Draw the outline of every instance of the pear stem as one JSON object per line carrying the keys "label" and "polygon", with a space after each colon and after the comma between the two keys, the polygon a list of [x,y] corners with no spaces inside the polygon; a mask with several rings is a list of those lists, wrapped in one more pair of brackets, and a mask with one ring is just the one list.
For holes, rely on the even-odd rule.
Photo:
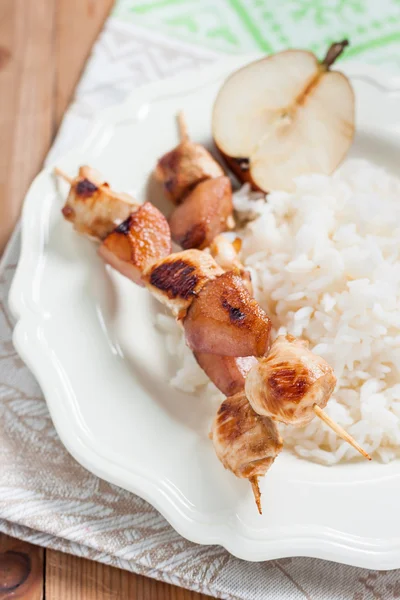
{"label": "pear stem", "polygon": [[346,39],[340,42],[333,43],[329,48],[324,59],[321,64],[327,69],[329,69],[337,59],[343,52],[345,48],[349,45],[349,41]]}
{"label": "pear stem", "polygon": [[178,127],[180,140],[181,142],[185,142],[189,140],[189,138],[187,124],[184,113],[183,111],[180,111],[177,116]]}
{"label": "pear stem", "polygon": [[337,433],[337,435],[347,442],[352,446],[362,455],[369,460],[372,460],[370,455],[355,441],[353,437],[348,434],[345,430],[334,421],[316,404],[314,404],[313,409],[316,415],[317,416],[328,425],[331,429]]}
{"label": "pear stem", "polygon": [[252,489],[259,514],[262,515],[261,494],[259,487],[258,481],[258,477],[254,476],[249,478],[249,482],[251,483]]}
{"label": "pear stem", "polygon": [[71,177],[63,171],[57,167],[55,167],[54,170],[54,174],[59,177],[63,179],[67,182],[72,185],[73,181],[74,181],[72,177]]}

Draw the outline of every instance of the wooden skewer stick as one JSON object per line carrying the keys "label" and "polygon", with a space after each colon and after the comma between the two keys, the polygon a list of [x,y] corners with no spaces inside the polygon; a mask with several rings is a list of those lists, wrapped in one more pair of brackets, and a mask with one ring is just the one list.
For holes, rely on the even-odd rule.
{"label": "wooden skewer stick", "polygon": [[[137,210],[138,206],[139,206],[129,194],[125,194],[116,192],[109,188],[107,184],[103,184],[102,182],[94,180],[91,177],[91,182],[97,187],[102,187],[102,193],[110,198],[119,200],[119,201],[123,200],[132,205],[132,210]],[[54,174],[59,177],[63,179],[71,185],[74,183],[75,179],[71,177],[58,167],[54,167]]]}
{"label": "wooden skewer stick", "polygon": [[261,497],[261,493],[259,487],[258,478],[259,477],[255,476],[250,478],[249,479],[250,484],[251,482],[252,489],[259,514],[261,515],[262,513]]}
{"label": "wooden skewer stick", "polygon": [[72,184],[74,180],[72,180],[74,179],[57,167],[55,167],[54,170],[54,174],[60,177],[70,184]]}
{"label": "wooden skewer stick", "polygon": [[316,415],[328,425],[331,429],[337,433],[337,435],[347,442],[352,446],[362,455],[369,460],[372,460],[371,456],[355,441],[353,437],[348,434],[345,430],[334,421],[316,404],[314,404],[313,409]]}
{"label": "wooden skewer stick", "polygon": [[189,140],[187,125],[184,113],[183,111],[180,111],[177,116],[179,135],[181,142],[184,142]]}

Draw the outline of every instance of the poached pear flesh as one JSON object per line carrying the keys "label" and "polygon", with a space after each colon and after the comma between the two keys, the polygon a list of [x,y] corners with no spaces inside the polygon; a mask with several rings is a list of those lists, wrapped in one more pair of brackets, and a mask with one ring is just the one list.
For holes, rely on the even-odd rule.
{"label": "poached pear flesh", "polygon": [[330,70],[330,66],[348,43],[344,42],[331,46],[322,64],[312,52],[297,50],[284,51],[249,64],[232,74],[224,83],[218,94],[214,105],[212,123],[213,135],[217,146],[229,164],[242,181],[250,181],[254,187],[266,192],[277,189],[290,191],[294,190],[294,179],[300,175],[313,173],[328,174],[333,172],[346,155],[354,136],[354,92],[346,76],[339,72]]}

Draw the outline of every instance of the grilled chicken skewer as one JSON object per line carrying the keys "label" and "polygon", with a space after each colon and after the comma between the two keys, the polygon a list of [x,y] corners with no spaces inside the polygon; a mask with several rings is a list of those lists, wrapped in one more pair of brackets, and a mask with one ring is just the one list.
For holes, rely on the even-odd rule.
{"label": "grilled chicken skewer", "polygon": [[256,413],[290,425],[303,426],[307,424],[317,415],[340,436],[366,458],[372,460],[367,452],[342,428],[333,421],[322,410],[326,405],[336,385],[336,379],[332,369],[324,359],[312,353],[308,347],[308,342],[297,339],[290,335],[278,337],[271,346],[270,352],[252,367],[247,375],[245,386],[245,393],[251,405]]}
{"label": "grilled chicken skewer", "polygon": [[224,172],[218,163],[204,147],[191,141],[188,136],[186,124],[183,113],[179,113],[178,120],[180,139],[180,143],[173,149],[160,158],[154,171],[154,175],[157,180],[162,183],[165,195],[175,204],[180,204],[194,187],[202,181],[219,177],[224,176]]}
{"label": "grilled chicken skewer", "polygon": [[283,445],[276,423],[268,417],[258,415],[251,407],[244,392],[243,391],[225,399],[220,406],[212,426],[211,436],[216,454],[226,469],[230,470],[236,477],[248,479],[251,484],[256,503],[260,514],[262,514],[261,495],[258,483],[258,478],[265,475],[282,449]]}
{"label": "grilled chicken skewer", "polygon": [[[146,285],[155,296],[170,308],[177,317],[184,318],[192,303],[201,292],[203,287],[223,274],[223,270],[209,254],[194,249],[169,256],[153,264],[154,246],[161,238],[161,250],[167,254],[171,251],[168,225],[164,219],[158,219],[157,210],[149,202],[137,207],[132,203],[131,207],[136,210],[106,236],[99,248],[99,255],[120,272],[139,285]],[[228,397],[220,406],[213,428],[213,442],[217,455],[224,465],[236,475],[250,480],[258,508],[261,514],[261,496],[258,484],[258,477],[264,475],[282,446],[275,424],[269,418],[256,416],[243,393],[246,373],[257,360],[253,357],[218,356],[199,352],[194,354],[199,364],[222,392],[228,396],[241,392],[239,396]],[[100,206],[94,205],[93,198],[89,206],[76,190],[77,182],[57,169],[56,173],[72,184],[66,206],[74,206],[73,212],[63,210],[64,216],[72,221],[78,232],[90,233],[92,238],[101,238],[105,231],[94,226]],[[92,171],[88,180],[89,171],[81,169],[79,176],[98,188],[102,185],[101,177],[98,173],[94,184]],[[96,198],[98,205],[109,200],[109,189],[105,188],[102,196]],[[84,214],[84,228],[79,217]],[[80,211],[75,210],[77,203]],[[235,459],[235,450],[239,453]]]}
{"label": "grilled chicken skewer", "polygon": [[73,179],[57,168],[54,172],[72,185],[65,205],[62,211],[65,218],[73,223],[75,229],[80,233],[85,233],[92,239],[103,242],[97,251],[103,260],[138,285],[144,286],[142,279],[142,272],[156,260],[168,256],[172,251],[170,229],[164,216],[152,203],[137,204],[130,196],[113,192],[98,172],[89,167],[81,167],[77,178]]}
{"label": "grilled chicken skewer", "polygon": [[[137,207],[132,204],[132,208],[136,210],[106,236],[99,248],[100,256],[120,272],[139,285],[143,285],[142,274],[146,272],[144,279],[147,286],[154,295],[171,309],[176,316],[185,317],[192,303],[207,284],[221,276],[225,272],[209,254],[194,249],[166,257],[160,256],[157,264],[146,264],[150,247],[150,259],[155,255],[151,251],[153,244],[147,244],[150,237],[154,243],[161,238],[165,243],[160,246],[167,255],[170,251],[170,240],[167,233],[168,225],[165,220],[158,220],[156,210],[149,202]],[[213,427],[213,441],[216,452],[224,466],[240,477],[249,478],[258,508],[261,513],[261,504],[258,477],[266,473],[282,445],[275,424],[269,419],[256,415],[243,395],[246,373],[257,360],[253,357],[221,356],[198,352],[194,354],[200,365],[220,390],[228,396],[241,392],[241,401],[228,397],[221,405]],[[79,203],[80,211],[72,213],[64,210],[63,215],[71,218],[77,231],[86,233],[90,231],[92,237],[98,238],[102,236],[91,220],[97,218],[97,210],[93,210],[93,202],[88,206],[75,190],[76,182],[58,170],[58,173],[72,185],[66,205]],[[228,241],[225,245],[225,267],[233,266],[238,271],[234,252],[230,263],[226,261],[229,248]],[[109,189],[106,188],[102,197],[97,198],[98,204],[109,201]],[[84,228],[76,220],[86,208]],[[91,183],[99,188],[101,176],[97,173],[96,184],[91,171]],[[220,246],[225,242],[219,241],[219,257],[221,261],[224,254]],[[232,440],[236,450],[241,452],[235,460],[235,452],[230,447]],[[80,175],[86,179],[90,172],[81,170]],[[217,289],[223,291],[225,286],[218,282]],[[230,407],[237,411],[228,416]],[[140,245],[144,239],[146,251]],[[230,306],[230,312],[234,311],[234,307]]]}
{"label": "grilled chicken skewer", "polygon": [[70,191],[62,211],[65,218],[72,222],[76,231],[88,235],[91,239],[102,240],[118,225],[128,217],[130,213],[139,206],[132,197],[126,194],[113,192],[99,172],[89,166],[81,166],[77,178],[72,178],[56,167],[54,173],[63,179],[71,185]]}
{"label": "grilled chicken skewer", "polygon": [[[336,381],[330,367],[321,359],[313,355],[302,342],[288,335],[285,342],[308,352],[309,381],[298,383],[295,367],[290,370],[281,358],[291,354],[293,363],[293,351],[285,354],[281,337],[275,342],[270,355],[259,362],[252,355],[263,356],[268,351],[270,324],[269,319],[250,295],[239,276],[232,272],[224,272],[210,254],[196,250],[189,250],[167,256],[170,250],[167,231],[169,225],[158,221],[155,208],[148,202],[135,210],[113,231],[107,235],[99,251],[100,255],[135,282],[144,285],[182,321],[188,345],[194,350],[196,358],[219,388],[226,394],[237,392],[222,403],[213,426],[213,440],[217,455],[226,467],[238,476],[250,479],[258,507],[261,513],[258,477],[266,472],[281,448],[281,441],[273,420],[302,424],[322,411],[320,406],[325,406],[333,390]],[[292,419],[279,417],[280,411],[276,409],[276,397],[279,384],[286,388],[285,401],[297,397],[300,413],[288,410],[284,413],[295,415]],[[161,255],[154,258],[154,252],[146,252],[153,245],[148,243],[141,262],[131,248],[140,248],[143,241],[152,236],[154,228],[153,242],[164,236]],[[269,376],[268,368],[275,364],[278,369],[275,379]],[[231,451],[232,445],[237,447],[238,458],[236,462]],[[272,388],[271,401],[263,390]],[[238,427],[237,432],[232,436],[235,419]],[[311,405],[313,412],[310,418],[308,412]],[[86,215],[85,224],[92,225]],[[292,373],[292,379],[288,381],[288,372]],[[257,451],[264,453],[256,459]],[[301,416],[305,410],[309,417]],[[325,422],[330,419],[323,413]],[[243,382],[248,401],[243,392]]]}
{"label": "grilled chicken skewer", "polygon": [[233,217],[232,190],[230,181],[216,161],[204,147],[190,141],[184,116],[182,112],[178,114],[178,121],[180,136],[180,142],[178,146],[163,156],[158,162],[155,172],[155,177],[163,183],[164,190],[168,198],[179,205],[173,212],[169,220],[171,231],[172,239],[184,249],[196,248],[203,249],[211,243],[215,236],[234,225]]}
{"label": "grilled chicken skewer", "polygon": [[[201,294],[202,289],[213,281],[217,282],[212,294],[227,294],[227,285],[218,278],[225,273],[210,254],[196,250],[190,250],[168,256],[160,256],[158,261],[154,264],[154,245],[166,255],[171,251],[168,225],[164,218],[159,219],[157,209],[147,202],[141,206],[129,205],[134,210],[128,217],[106,236],[99,248],[100,257],[140,286],[146,284],[150,291],[179,317],[184,320],[191,306]],[[255,437],[254,424],[258,423],[257,428],[258,436],[262,437],[267,422],[270,431],[275,427],[269,419],[256,416],[245,399],[246,406],[241,401],[237,422],[237,431],[242,427],[240,436],[235,436],[238,449],[242,444],[241,461],[245,460],[245,445],[252,449],[251,440],[256,439],[259,448],[264,447],[263,463],[259,461],[258,468],[245,467],[234,461],[234,454],[228,452],[224,445],[230,440],[223,434],[234,427],[235,417],[225,424],[222,412],[236,402],[227,398],[221,406],[214,429],[215,433],[214,442],[217,453],[225,466],[241,477],[246,477],[251,480],[257,503],[261,511],[260,497],[257,476],[265,473],[271,461],[265,454],[265,440]],[[254,357],[219,356],[199,352],[195,354],[198,362],[223,393],[230,396],[244,389],[245,375],[256,361]],[[94,238],[103,236],[94,226],[98,213],[101,203],[107,203],[115,197],[106,185],[102,196],[96,198],[95,211],[92,198],[88,207],[75,189],[79,183],[58,170],[57,172],[72,185],[67,204],[79,205],[80,211],[71,214],[75,228],[80,232],[89,230]],[[230,289],[229,302],[222,300],[222,306],[228,315],[228,319],[241,320],[250,316],[232,305],[232,289]],[[80,170],[79,177],[89,182],[84,185],[98,188],[103,185],[101,176],[86,168]],[[85,228],[81,228],[81,222],[76,218],[85,213]],[[191,335],[196,329],[196,318],[191,317]],[[237,280],[236,285],[240,295],[242,284],[241,279],[234,275]],[[225,266],[236,266],[235,252],[230,264],[225,261]],[[244,287],[242,292],[253,302]],[[228,241],[225,245],[225,260],[228,248]],[[219,254],[221,260],[222,255],[220,239]],[[201,306],[204,302],[200,299],[200,316],[202,313]]]}

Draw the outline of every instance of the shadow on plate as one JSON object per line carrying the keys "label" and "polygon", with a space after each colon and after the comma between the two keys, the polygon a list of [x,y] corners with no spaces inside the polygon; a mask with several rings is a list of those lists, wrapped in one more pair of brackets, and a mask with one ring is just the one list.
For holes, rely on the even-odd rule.
{"label": "shadow on plate", "polygon": [[[185,393],[172,386],[170,380],[179,368],[175,357],[168,353],[163,333],[155,325],[156,315],[165,309],[145,290],[138,287],[126,280],[120,282],[122,276],[109,273],[105,267],[100,266],[87,281],[87,293],[93,294],[93,290],[98,287],[97,304],[102,322],[101,326],[108,345],[117,350],[132,380],[132,386],[137,386],[146,391],[146,394],[174,419],[204,437],[208,435],[210,424],[217,407],[202,393]],[[121,333],[121,324],[117,322],[121,314],[122,294],[129,295],[129,303],[137,307],[137,312],[129,325],[133,336],[138,335],[134,325],[140,321],[140,339],[143,339],[143,352],[141,352],[140,342],[130,343],[129,334]]]}
{"label": "shadow on plate", "polygon": [[349,159],[355,158],[368,160],[380,166],[394,175],[398,176],[398,145],[394,144],[390,138],[382,133],[376,135],[361,130],[356,133],[353,144],[348,155]]}

